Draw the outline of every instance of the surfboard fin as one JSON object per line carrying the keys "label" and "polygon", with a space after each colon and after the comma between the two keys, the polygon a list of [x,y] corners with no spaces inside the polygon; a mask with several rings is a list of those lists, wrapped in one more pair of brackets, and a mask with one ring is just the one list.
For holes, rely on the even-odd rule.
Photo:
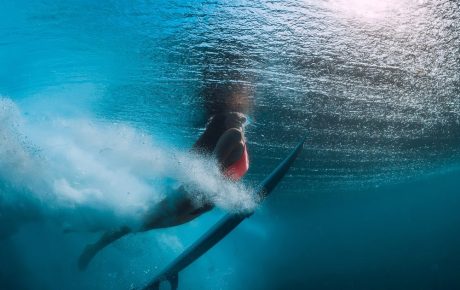
{"label": "surfboard fin", "polygon": [[169,280],[168,280],[171,286],[171,290],[177,290],[178,288],[178,281],[179,281],[178,277],[179,277],[177,272],[175,275],[171,276]]}
{"label": "surfboard fin", "polygon": [[172,275],[164,278],[165,279],[157,279],[143,289],[154,290],[160,290],[160,286],[162,282],[166,281],[169,282],[171,290],[177,290],[178,288],[179,281],[179,277],[178,273],[176,273]]}

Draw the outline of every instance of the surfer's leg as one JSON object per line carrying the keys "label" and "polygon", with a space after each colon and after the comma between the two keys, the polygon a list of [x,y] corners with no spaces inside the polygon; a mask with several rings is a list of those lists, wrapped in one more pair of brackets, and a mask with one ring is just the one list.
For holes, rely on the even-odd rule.
{"label": "surfer's leg", "polygon": [[126,235],[131,232],[131,229],[127,227],[123,227],[113,231],[109,231],[102,235],[100,239],[96,243],[87,245],[85,249],[80,256],[78,262],[78,266],[80,270],[85,270],[88,265],[92,259],[97,253],[108,245]]}
{"label": "surfer's leg", "polygon": [[202,214],[208,211],[213,207],[211,203],[206,202],[198,206],[195,201],[190,196],[190,195],[182,185],[176,192],[167,196],[153,208],[145,216],[143,225],[139,231],[147,231],[153,229],[170,227],[180,225],[190,221]]}
{"label": "surfer's leg", "polygon": [[141,231],[145,231],[153,229],[170,227],[182,224],[190,220],[187,218],[188,214],[191,210],[195,208],[192,201],[183,187],[181,186],[175,193],[171,194],[166,197],[160,202],[153,207],[147,214],[144,219],[144,223],[140,230]]}

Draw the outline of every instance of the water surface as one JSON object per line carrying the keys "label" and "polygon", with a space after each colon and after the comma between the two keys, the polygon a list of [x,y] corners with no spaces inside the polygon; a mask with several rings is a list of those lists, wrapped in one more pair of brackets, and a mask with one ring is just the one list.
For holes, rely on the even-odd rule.
{"label": "water surface", "polygon": [[[252,167],[243,182],[250,187],[259,182],[304,135],[308,137],[304,152],[273,196],[259,208],[258,213],[182,275],[182,289],[458,289],[460,282],[456,274],[460,258],[457,204],[460,148],[460,9],[456,1],[441,0],[363,1],[136,1],[129,3],[121,1],[98,2],[77,0],[60,3],[53,1],[4,1],[0,3],[0,95],[5,99],[0,115],[2,130],[0,185],[1,214],[0,289],[126,289],[143,284],[217,219],[224,210],[213,212],[190,224],[177,228],[135,235],[122,240],[100,254],[86,273],[78,273],[74,264],[81,249],[98,235],[83,233],[64,235],[58,222],[99,220],[106,225],[119,218],[117,200],[104,191],[107,201],[95,206],[87,192],[76,191],[84,201],[73,206],[41,199],[48,194],[36,169],[22,159],[23,153],[56,166],[43,169],[53,177],[62,175],[77,188],[78,179],[69,170],[100,173],[93,164],[76,157],[73,168],[62,169],[76,148],[85,156],[99,156],[110,174],[123,174],[123,161],[138,169],[116,178],[140,199],[149,189],[135,190],[125,178],[147,177],[134,152],[158,153],[169,148],[185,153],[202,130],[211,109],[239,94],[243,103],[230,104],[236,108],[246,107],[251,120],[246,132]],[[87,173],[80,179],[104,190],[101,179],[90,180]],[[63,137],[60,147],[45,147],[50,138]],[[161,175],[185,176],[176,168]],[[85,205],[82,217],[68,218],[81,210],[78,205]],[[208,94],[211,88],[218,92],[212,100]],[[122,159],[112,152],[125,152]]]}

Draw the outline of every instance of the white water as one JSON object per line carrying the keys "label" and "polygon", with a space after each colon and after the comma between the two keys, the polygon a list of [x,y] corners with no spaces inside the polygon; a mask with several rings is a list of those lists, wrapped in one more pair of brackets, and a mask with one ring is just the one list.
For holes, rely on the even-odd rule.
{"label": "white water", "polygon": [[122,225],[137,226],[144,212],[180,184],[184,184],[194,192],[200,192],[200,196],[194,196],[198,202],[204,198],[212,200],[218,207],[231,211],[250,210],[256,205],[249,190],[242,185],[224,179],[220,174],[215,160],[205,158],[188,153],[186,149],[175,148],[169,144],[163,144],[148,134],[125,124],[103,123],[84,118],[47,117],[40,120],[29,120],[12,100],[1,97],[0,102],[0,200],[5,213],[0,221],[14,220],[17,226],[27,220],[47,219],[61,224],[64,228],[74,230],[99,230]]}

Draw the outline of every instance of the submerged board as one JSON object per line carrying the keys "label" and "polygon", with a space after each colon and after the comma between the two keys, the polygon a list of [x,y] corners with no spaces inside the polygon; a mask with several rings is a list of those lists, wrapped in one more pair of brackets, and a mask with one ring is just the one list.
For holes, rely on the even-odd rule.
{"label": "submerged board", "polygon": [[[245,219],[251,216],[255,212],[240,214],[227,214],[181,254],[174,260],[147,285],[142,290],[159,290],[161,282],[168,281],[173,290],[178,289],[178,284],[179,272],[191,264],[205,253],[221,240],[235,228]],[[305,139],[303,139],[292,151],[262,182],[258,188],[257,193],[263,200],[275,187],[284,176],[302,150]]]}

